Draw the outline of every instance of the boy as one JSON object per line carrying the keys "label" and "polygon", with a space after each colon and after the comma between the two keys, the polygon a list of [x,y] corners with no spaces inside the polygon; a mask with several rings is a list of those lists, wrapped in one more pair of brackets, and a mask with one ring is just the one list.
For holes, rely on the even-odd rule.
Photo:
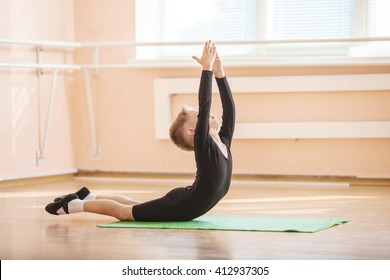
{"label": "boy", "polygon": [[[170,128],[170,137],[175,144],[182,149],[189,151],[194,151],[197,168],[196,178],[191,186],[173,189],[161,198],[142,203],[123,196],[95,196],[86,188],[82,188],[78,192],[57,198],[51,203],[46,206],[46,211],[55,215],[82,212],[87,212],[111,216],[120,220],[151,221],[186,221],[194,219],[206,213],[211,209],[226,195],[230,186],[232,171],[232,159],[230,147],[234,130],[235,118],[235,107],[232,95],[222,67],[221,60],[212,41],[206,41],[201,58],[192,56],[203,68],[201,78],[198,97],[199,105],[199,111],[192,108],[184,107]],[[220,93],[223,110],[222,124],[210,113],[212,94],[212,77],[214,73]]]}

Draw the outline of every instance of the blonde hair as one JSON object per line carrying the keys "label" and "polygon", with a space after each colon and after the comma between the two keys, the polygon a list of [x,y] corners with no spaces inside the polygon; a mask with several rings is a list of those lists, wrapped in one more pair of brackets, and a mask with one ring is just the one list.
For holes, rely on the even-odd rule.
{"label": "blonde hair", "polygon": [[186,136],[185,129],[185,122],[186,124],[188,114],[186,110],[183,109],[178,115],[172,124],[169,131],[172,142],[180,148],[187,151],[193,151],[194,149],[193,143],[190,142]]}

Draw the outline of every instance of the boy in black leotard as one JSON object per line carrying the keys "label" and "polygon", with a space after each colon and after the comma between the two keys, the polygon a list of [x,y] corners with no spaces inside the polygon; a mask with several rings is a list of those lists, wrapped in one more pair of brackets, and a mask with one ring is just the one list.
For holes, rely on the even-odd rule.
{"label": "boy in black leotard", "polygon": [[[54,215],[79,212],[88,212],[112,216],[120,220],[153,221],[185,221],[194,219],[206,213],[220,201],[229,190],[232,172],[232,158],[230,150],[235,122],[235,108],[233,98],[218,55],[214,43],[206,41],[201,58],[193,57],[203,68],[198,95],[199,105],[199,111],[192,108],[184,107],[172,125],[170,131],[171,139],[176,145],[185,150],[194,151],[197,168],[196,179],[191,186],[173,189],[161,198],[142,203],[135,201],[123,196],[95,196],[86,188],[82,188],[78,192],[61,197],[46,206],[46,211]],[[223,110],[222,125],[214,116],[210,115],[210,111],[212,95],[212,81],[214,73],[219,90]]]}

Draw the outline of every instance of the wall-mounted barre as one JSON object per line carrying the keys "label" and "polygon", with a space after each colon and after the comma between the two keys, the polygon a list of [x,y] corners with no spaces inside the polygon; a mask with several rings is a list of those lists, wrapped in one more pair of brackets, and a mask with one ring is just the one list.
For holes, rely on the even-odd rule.
{"label": "wall-mounted barre", "polygon": [[81,65],[66,64],[54,64],[34,63],[1,63],[0,61],[0,68],[15,68],[36,69],[44,69],[51,70],[55,69],[62,70],[60,69],[67,70],[79,70],[81,69]]}
{"label": "wall-mounted barre", "polygon": [[[157,67],[162,65],[158,60],[144,60],[140,63],[136,60],[131,62],[111,64],[107,63],[103,64],[99,62],[99,48],[128,47],[169,46],[178,46],[201,45],[205,43],[202,41],[188,41],[166,42],[136,42],[132,41],[112,42],[72,42],[56,41],[0,39],[0,45],[18,45],[35,47],[37,51],[37,63],[6,63],[0,62],[0,68],[9,68],[44,69],[51,70],[49,69],[79,70],[84,68],[93,69],[97,75],[97,69],[104,68],[114,68]],[[337,38],[315,39],[285,40],[225,40],[215,41],[219,45],[262,45],[277,44],[281,45],[286,44],[312,44],[329,43],[386,42],[390,42],[390,37],[363,37],[359,38]],[[91,64],[50,64],[42,63],[42,56],[43,48],[50,48],[73,49],[88,48],[92,50]],[[367,64],[376,65],[390,65],[390,58],[386,55],[386,59],[373,57],[342,60],[334,61],[326,59],[319,62],[320,65],[343,65],[347,64],[354,65],[363,65]],[[243,63],[248,66],[266,66],[273,63],[266,60],[262,62],[242,59],[246,62],[229,61],[228,57],[226,61],[226,66],[242,66]],[[178,62],[178,60],[169,60],[170,65],[164,65],[164,67],[185,67],[189,65]],[[286,59],[285,64],[291,65]]]}
{"label": "wall-mounted barre", "polygon": [[[184,41],[166,42],[162,41],[158,42],[137,42],[131,41],[109,42],[75,42],[57,41],[35,40],[24,40],[2,39],[0,37],[0,45],[16,45],[37,46],[55,48],[84,48],[107,47],[127,47],[146,46],[189,45],[203,45],[205,41]],[[390,41],[390,37],[361,37],[357,38],[337,38],[315,39],[278,40],[218,40],[214,42],[219,45],[225,45],[258,44],[291,44],[314,43],[331,43],[354,42],[377,42]]]}

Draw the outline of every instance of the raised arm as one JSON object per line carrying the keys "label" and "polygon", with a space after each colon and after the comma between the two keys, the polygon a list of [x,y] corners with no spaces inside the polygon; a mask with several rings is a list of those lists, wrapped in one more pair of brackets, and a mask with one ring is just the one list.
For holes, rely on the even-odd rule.
{"label": "raised arm", "polygon": [[204,144],[208,137],[209,131],[209,120],[211,104],[212,96],[212,80],[213,74],[212,69],[216,56],[216,50],[214,44],[210,41],[206,41],[201,58],[194,56],[193,57],[198,63],[202,65],[203,69],[199,88],[198,101],[199,103],[198,120],[195,132],[195,136],[194,140],[197,144],[195,146]]}
{"label": "raised arm", "polygon": [[222,119],[222,125],[219,134],[221,138],[226,138],[227,142],[230,146],[233,137],[235,124],[235,105],[233,97],[226,77],[221,78],[216,78],[217,84],[219,89],[222,106],[223,110]]}
{"label": "raised arm", "polygon": [[222,126],[219,134],[221,138],[225,138],[230,147],[234,131],[235,121],[235,105],[233,97],[227,80],[223,69],[222,62],[217,52],[215,61],[213,65],[213,72],[216,78],[216,80],[219,90],[223,110],[222,121]]}

